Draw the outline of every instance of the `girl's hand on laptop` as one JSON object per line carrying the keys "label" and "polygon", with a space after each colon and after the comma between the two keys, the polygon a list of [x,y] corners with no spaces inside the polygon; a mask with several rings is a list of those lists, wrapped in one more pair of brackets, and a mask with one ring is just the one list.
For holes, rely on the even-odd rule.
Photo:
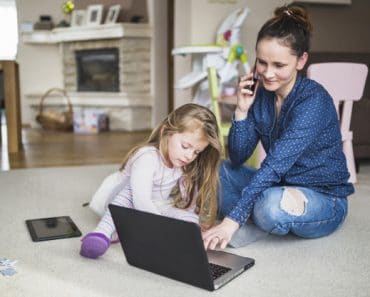
{"label": "girl's hand on laptop", "polygon": [[238,223],[226,217],[219,225],[217,225],[202,233],[203,240],[205,249],[209,249],[214,250],[217,246],[223,249],[227,246],[228,242],[231,240],[232,236],[239,227]]}

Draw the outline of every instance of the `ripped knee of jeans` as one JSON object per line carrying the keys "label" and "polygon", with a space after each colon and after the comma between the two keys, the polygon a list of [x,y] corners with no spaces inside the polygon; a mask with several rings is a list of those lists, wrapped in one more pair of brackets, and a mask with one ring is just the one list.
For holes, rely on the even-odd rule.
{"label": "ripped knee of jeans", "polygon": [[283,193],[282,198],[280,202],[280,208],[289,214],[294,216],[298,216],[302,215],[305,211],[305,207],[308,201],[306,197],[303,192],[295,188],[291,187],[285,187]]}

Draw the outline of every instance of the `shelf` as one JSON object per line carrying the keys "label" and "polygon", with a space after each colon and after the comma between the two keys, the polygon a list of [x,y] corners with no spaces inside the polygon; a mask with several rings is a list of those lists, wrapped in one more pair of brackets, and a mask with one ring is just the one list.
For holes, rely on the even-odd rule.
{"label": "shelf", "polygon": [[30,44],[53,44],[65,42],[80,41],[86,40],[117,39],[126,37],[149,38],[151,37],[151,27],[147,24],[121,23],[117,24],[104,24],[96,26],[83,26],[63,28],[56,28],[52,30],[37,30],[30,32],[22,32],[22,42]]}
{"label": "shelf", "polygon": [[[84,106],[107,107],[152,107],[152,98],[150,94],[144,93],[134,93],[129,94],[122,92],[112,93],[114,92],[68,92],[69,97],[71,102],[73,106]],[[67,100],[58,95],[52,94],[44,102],[44,106],[52,106],[65,105]],[[25,96],[29,105],[34,107],[40,105],[40,100],[44,93],[33,93],[31,94],[25,94]]]}
{"label": "shelf", "polygon": [[343,4],[348,5],[352,4],[352,0],[301,0],[298,2],[308,3],[325,4]]}
{"label": "shelf", "polygon": [[215,45],[196,45],[194,46],[189,46],[176,48],[172,50],[172,55],[184,55],[191,54],[210,53],[220,53],[224,50],[223,49],[221,46]]}

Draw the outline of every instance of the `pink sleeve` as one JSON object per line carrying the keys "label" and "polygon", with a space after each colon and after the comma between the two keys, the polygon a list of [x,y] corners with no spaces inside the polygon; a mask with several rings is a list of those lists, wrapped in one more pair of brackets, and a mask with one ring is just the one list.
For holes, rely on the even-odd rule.
{"label": "pink sleeve", "polygon": [[157,214],[160,214],[158,210],[154,204],[152,198],[153,180],[155,171],[158,165],[158,160],[156,156],[149,152],[143,154],[133,161],[131,168],[130,181],[132,191],[133,201],[134,208],[139,210]]}

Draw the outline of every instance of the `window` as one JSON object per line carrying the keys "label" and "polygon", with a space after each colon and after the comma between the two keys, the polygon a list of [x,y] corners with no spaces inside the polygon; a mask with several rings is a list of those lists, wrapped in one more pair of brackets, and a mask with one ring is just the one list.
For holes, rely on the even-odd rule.
{"label": "window", "polygon": [[18,35],[17,14],[15,0],[0,0],[0,34],[1,38],[0,51],[0,60],[15,60],[16,55],[17,51],[18,39]]}

